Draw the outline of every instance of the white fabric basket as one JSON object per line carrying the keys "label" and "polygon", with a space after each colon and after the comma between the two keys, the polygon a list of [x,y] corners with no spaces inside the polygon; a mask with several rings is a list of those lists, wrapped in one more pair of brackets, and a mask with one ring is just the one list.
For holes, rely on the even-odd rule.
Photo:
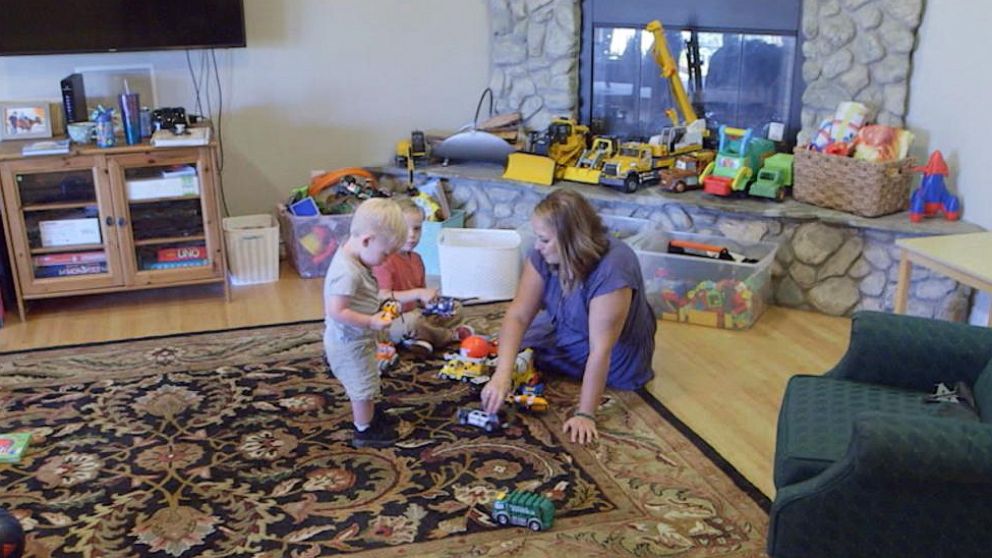
{"label": "white fabric basket", "polygon": [[441,278],[441,291],[444,295],[459,298],[477,298],[483,300],[511,300],[515,294],[521,268],[520,255],[521,236],[515,231],[492,229],[464,229],[446,228],[441,230],[439,237],[439,254]]}
{"label": "white fabric basket", "polygon": [[279,225],[273,216],[265,214],[223,218],[223,224],[231,284],[240,285],[275,282],[279,277]]}

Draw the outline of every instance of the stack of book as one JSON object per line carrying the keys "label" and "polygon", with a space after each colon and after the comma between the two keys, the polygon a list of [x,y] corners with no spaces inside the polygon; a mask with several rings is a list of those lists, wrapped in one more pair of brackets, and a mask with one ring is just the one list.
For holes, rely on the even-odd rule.
{"label": "stack of book", "polygon": [[143,262],[142,268],[146,270],[158,270],[191,267],[196,267],[209,265],[209,259],[205,245],[192,245],[194,246],[170,247],[162,248],[158,249],[155,260],[147,261]]}
{"label": "stack of book", "polygon": [[45,278],[75,276],[108,272],[106,253],[102,251],[57,253],[34,256],[35,278]]}

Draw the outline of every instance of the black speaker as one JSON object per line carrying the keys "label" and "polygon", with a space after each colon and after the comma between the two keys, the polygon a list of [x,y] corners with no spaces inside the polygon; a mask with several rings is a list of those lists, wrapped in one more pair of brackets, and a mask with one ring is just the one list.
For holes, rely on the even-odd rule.
{"label": "black speaker", "polygon": [[82,74],[76,73],[65,78],[60,82],[65,120],[66,125],[71,123],[85,121],[89,120]]}

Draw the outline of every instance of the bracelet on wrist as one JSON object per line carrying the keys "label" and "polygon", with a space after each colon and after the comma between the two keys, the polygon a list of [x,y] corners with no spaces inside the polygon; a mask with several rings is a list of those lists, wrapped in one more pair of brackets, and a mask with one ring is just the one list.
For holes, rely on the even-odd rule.
{"label": "bracelet on wrist", "polygon": [[594,422],[595,424],[596,420],[596,419],[594,415],[581,411],[577,411],[573,413],[573,417],[578,417],[585,418]]}

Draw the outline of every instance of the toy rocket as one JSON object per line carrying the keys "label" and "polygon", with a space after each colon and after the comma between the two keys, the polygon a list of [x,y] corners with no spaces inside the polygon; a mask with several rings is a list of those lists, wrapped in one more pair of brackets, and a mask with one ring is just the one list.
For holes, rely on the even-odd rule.
{"label": "toy rocket", "polygon": [[914,167],[913,170],[924,174],[920,187],[912,194],[910,202],[910,221],[919,222],[924,217],[929,217],[942,213],[946,219],[954,221],[960,219],[960,203],[957,197],[949,192],[946,186],[944,177],[948,175],[949,171],[940,151],[936,150],[931,153],[926,167]]}

